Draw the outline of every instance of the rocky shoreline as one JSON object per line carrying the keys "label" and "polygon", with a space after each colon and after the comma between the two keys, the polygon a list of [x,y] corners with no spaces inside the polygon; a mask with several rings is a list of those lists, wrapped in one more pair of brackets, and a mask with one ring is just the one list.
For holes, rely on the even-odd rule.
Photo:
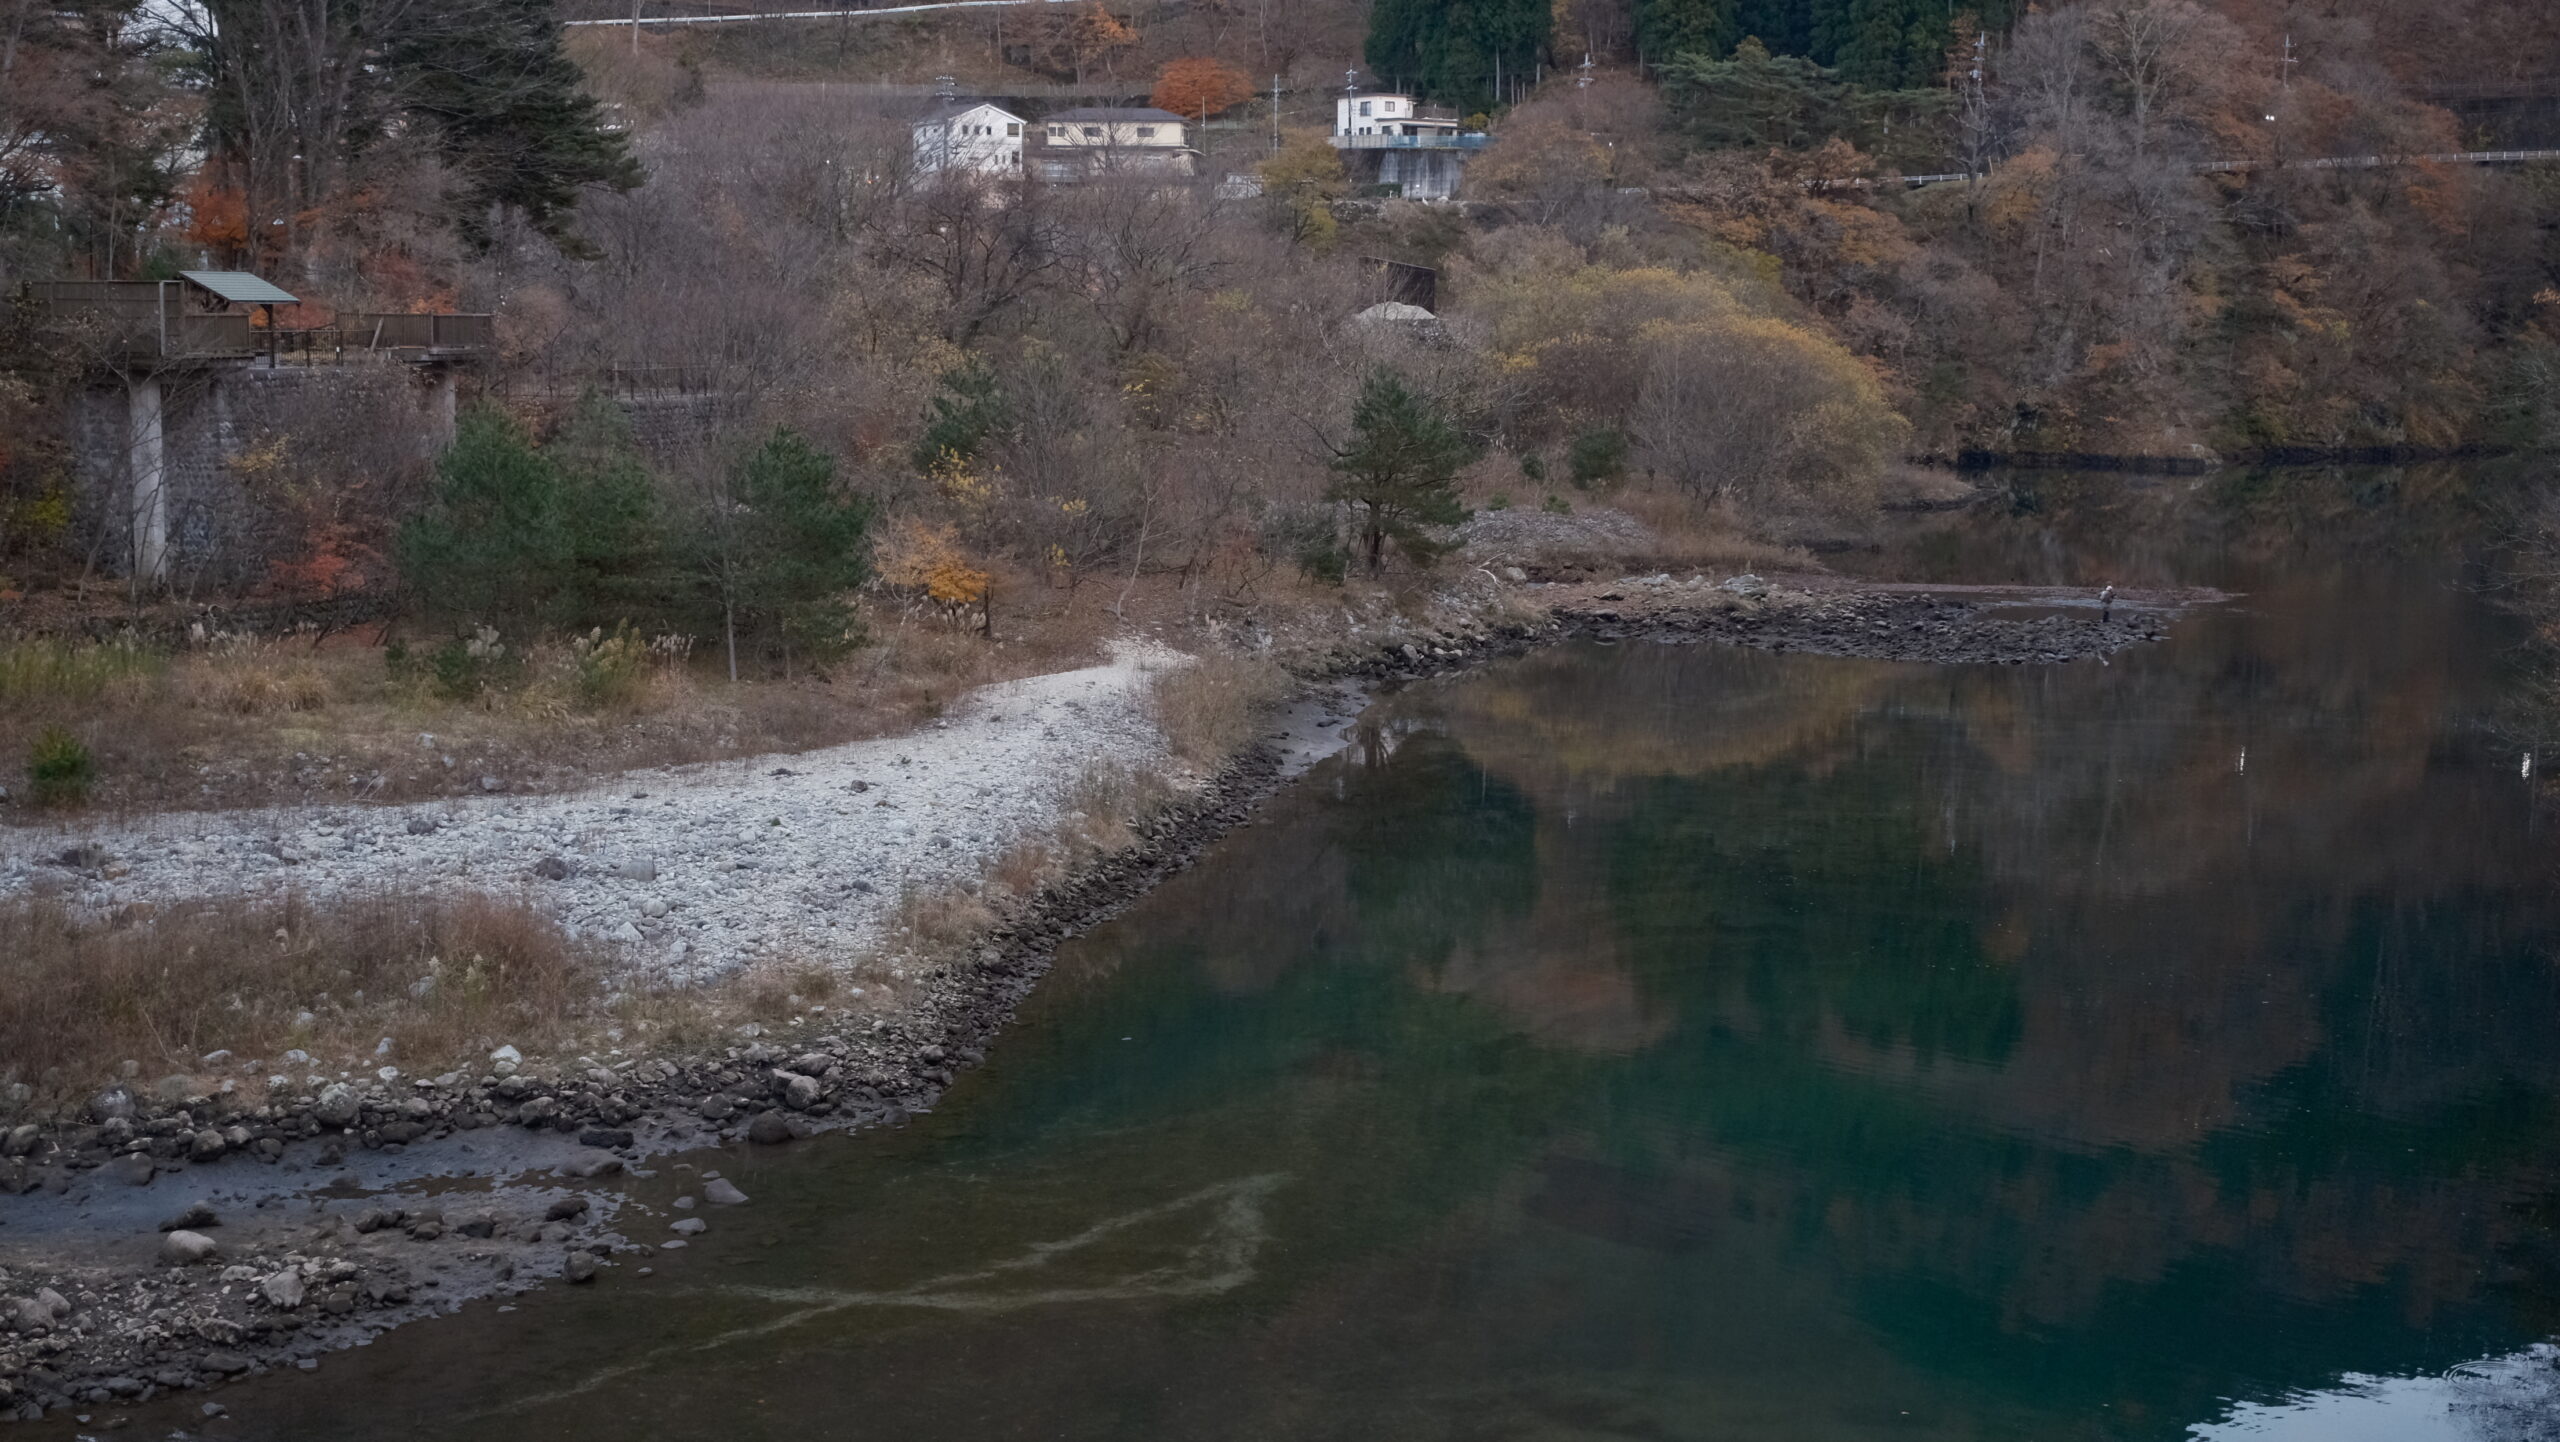
{"label": "rocky shoreline", "polygon": [[[218,1094],[168,1098],[110,1087],[79,1117],[20,1122],[0,1139],[0,1417],[38,1418],[58,1409],[103,1409],[299,1365],[408,1321],[552,1281],[589,1282],[615,1257],[682,1247],[687,1216],[671,1240],[633,1241],[613,1176],[664,1155],[734,1144],[779,1145],[820,1133],[896,1124],[934,1104],[959,1071],[975,1065],[1052,963],[1058,945],[1113,916],[1191,862],[1291,774],[1268,743],[1232,760],[1194,794],[1147,822],[1137,843],[1034,897],[925,979],[925,995],[907,1016],[852,1025],[808,1019],[767,1032],[751,1026],[715,1055],[637,1057],[608,1066],[532,1064],[503,1047],[483,1069],[360,1087],[342,1083],[296,1101],[245,1108]],[[2198,596],[2120,597],[2112,610],[2076,591],[1993,596],[1898,588],[1787,589],[1659,577],[1541,588],[1536,620],[1462,616],[1400,638],[1334,649],[1305,665],[1315,681],[1399,683],[1451,672],[1562,640],[1712,642],[1780,651],[1947,664],[2048,664],[2102,657],[2164,636],[2166,619]],[[711,1205],[749,1202],[711,1171],[700,1188]],[[18,1242],[32,1230],[48,1238],[34,1261]],[[455,1178],[485,1179],[485,1191],[452,1190]]]}

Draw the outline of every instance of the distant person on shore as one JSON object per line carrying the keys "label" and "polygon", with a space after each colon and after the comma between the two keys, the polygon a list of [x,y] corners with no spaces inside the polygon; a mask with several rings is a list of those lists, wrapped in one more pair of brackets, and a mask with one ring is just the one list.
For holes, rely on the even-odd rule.
{"label": "distant person on shore", "polygon": [[2111,583],[2102,588],[2099,599],[2102,607],[2102,624],[2111,621],[2115,589]]}

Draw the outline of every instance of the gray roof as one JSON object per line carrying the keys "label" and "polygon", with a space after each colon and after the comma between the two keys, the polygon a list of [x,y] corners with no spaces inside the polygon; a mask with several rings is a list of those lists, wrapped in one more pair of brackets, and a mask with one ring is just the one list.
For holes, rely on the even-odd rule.
{"label": "gray roof", "polygon": [[1047,117],[1049,121],[1072,122],[1101,121],[1109,122],[1186,123],[1185,117],[1157,108],[1082,107],[1058,112]]}
{"label": "gray roof", "polygon": [[182,278],[212,293],[226,302],[251,305],[298,304],[298,298],[256,275],[244,272],[212,271],[180,271]]}
{"label": "gray roof", "polygon": [[973,99],[947,100],[916,117],[915,124],[928,124],[944,122],[983,107],[991,107],[1015,121],[1024,119],[992,101]]}

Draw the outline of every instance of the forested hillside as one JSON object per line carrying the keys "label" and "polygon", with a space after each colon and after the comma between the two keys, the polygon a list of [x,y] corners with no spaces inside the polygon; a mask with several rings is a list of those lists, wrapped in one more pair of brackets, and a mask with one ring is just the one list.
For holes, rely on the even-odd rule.
{"label": "forested hillside", "polygon": [[[2522,0],[2471,0],[2428,21],[2384,0],[2084,0],[2032,9],[1899,0],[1198,0],[623,32],[553,22],[625,11],[536,0],[361,0],[306,26],[288,0],[230,0],[167,14],[132,0],[0,1],[0,280],[161,276],[198,265],[258,271],[306,298],[277,325],[322,325],[336,312],[493,312],[499,363],[477,382],[516,428],[473,434],[538,447],[590,387],[672,375],[736,401],[683,456],[656,455],[630,493],[656,550],[610,563],[655,579],[652,623],[694,625],[729,608],[713,563],[660,542],[697,532],[779,434],[807,443],[875,519],[885,585],[964,598],[1079,588],[1089,576],[1179,574],[1197,606],[1251,594],[1273,574],[1335,577],[1359,546],[1337,466],[1368,374],[1383,367],[1465,442],[1453,505],[1560,507],[1631,485],[1699,523],[1782,536],[1854,525],[1892,462],[1977,451],[2219,456],[2303,448],[2541,446],[2560,431],[2560,171],[2454,163],[2560,70],[2560,19]],[[907,124],[938,74],[1037,114],[1079,101],[1171,103],[1200,120],[1200,188],[970,186],[916,168]],[[424,463],[333,486],[332,446],[279,434],[256,456],[298,510],[223,574],[357,587],[398,580],[397,531],[434,499]],[[55,417],[71,372],[17,311],[0,403],[0,569],[22,578],[96,568]],[[1347,65],[1364,86],[1406,83],[1492,128],[1458,206],[1365,194],[1321,135]],[[1440,272],[1427,332],[1361,322],[1389,259]],[[794,653],[777,621],[752,638],[775,665]]]}

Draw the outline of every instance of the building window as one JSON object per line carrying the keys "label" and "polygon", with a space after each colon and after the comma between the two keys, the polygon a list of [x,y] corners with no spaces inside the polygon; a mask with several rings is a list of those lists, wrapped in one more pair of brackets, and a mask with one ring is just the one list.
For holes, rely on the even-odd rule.
{"label": "building window", "polygon": [[1104,132],[1102,126],[1084,126],[1083,131],[1084,138],[1097,140],[1103,138]]}
{"label": "building window", "polygon": [[1061,140],[1066,138],[1065,126],[1051,125],[1048,130],[1049,138]]}
{"label": "building window", "polygon": [[1373,115],[1373,106],[1371,102],[1362,102],[1359,107],[1359,115],[1365,118]]}
{"label": "building window", "polygon": [[1006,133],[1009,138],[1019,138],[1023,132],[1023,126],[1019,123],[1007,123]]}
{"label": "building window", "polygon": [[1137,138],[1141,140],[1152,140],[1156,134],[1156,127],[1150,126],[1141,126],[1136,129]]}

